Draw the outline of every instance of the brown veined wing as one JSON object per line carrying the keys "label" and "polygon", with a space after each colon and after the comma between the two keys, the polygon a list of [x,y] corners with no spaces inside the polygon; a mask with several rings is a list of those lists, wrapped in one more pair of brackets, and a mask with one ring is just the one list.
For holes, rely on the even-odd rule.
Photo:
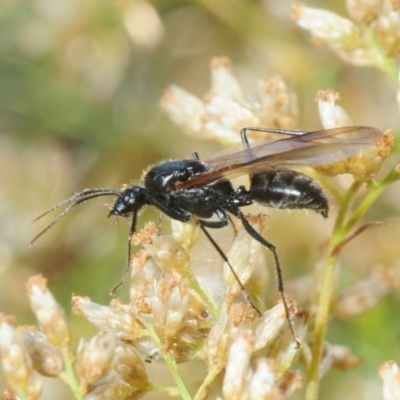
{"label": "brown veined wing", "polygon": [[[382,140],[384,132],[378,128],[358,126],[349,126],[310,132],[271,142],[266,143],[228,154],[216,155],[204,162],[210,170],[178,185],[181,189],[199,185],[214,184],[222,180],[232,179],[245,174],[261,173],[272,168],[290,166],[318,166],[332,164],[358,155],[372,146],[377,146]],[[287,133],[293,134],[292,130]]]}

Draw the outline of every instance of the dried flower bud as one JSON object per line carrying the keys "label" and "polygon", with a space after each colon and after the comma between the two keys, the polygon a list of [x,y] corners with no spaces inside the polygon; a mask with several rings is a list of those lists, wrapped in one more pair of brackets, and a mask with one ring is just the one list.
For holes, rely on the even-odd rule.
{"label": "dried flower bud", "polygon": [[[240,134],[241,128],[248,127],[267,126],[286,129],[294,128],[298,119],[298,109],[296,95],[288,89],[281,77],[275,77],[265,83],[261,82],[259,86],[259,100],[250,101],[244,96],[240,87],[232,72],[232,68],[230,60],[226,56],[212,59],[211,67],[212,85],[210,92],[205,96],[204,102],[184,90],[171,85],[161,100],[161,107],[175,123],[184,128],[190,134],[203,139],[214,139],[226,145],[241,143]],[[265,139],[269,135],[264,132],[252,132],[252,139]]]}
{"label": "dried flower bud", "polygon": [[[261,317],[257,319],[254,323],[254,332],[255,348],[257,351],[261,349],[267,345],[275,339],[282,329],[285,324],[287,323],[285,310],[282,302],[279,302],[278,304],[269,310],[265,311]],[[293,304],[288,299],[288,304],[292,309]]]}
{"label": "dried flower bud", "polygon": [[211,94],[207,96],[205,105],[206,109],[206,116],[204,122],[204,128],[209,138],[214,138],[226,145],[231,145],[242,142],[241,141],[239,133],[242,128],[248,126],[260,126],[260,120],[247,105],[243,105],[235,101],[220,95],[215,95]]}
{"label": "dried flower bud", "polygon": [[229,58],[225,57],[214,57],[211,62],[211,93],[237,102],[242,104],[245,100],[239,84],[232,72],[233,70],[232,64]]}
{"label": "dried flower bud", "polygon": [[185,318],[188,312],[190,302],[189,287],[176,276],[175,278],[163,279],[158,282],[158,287],[151,301],[151,305],[153,317],[153,323],[155,328],[158,332],[160,337],[164,340],[167,338],[174,338],[185,322]]}
{"label": "dried flower bud", "polygon": [[190,272],[189,253],[178,245],[170,235],[163,235],[161,236],[153,236],[153,240],[151,244],[143,244],[143,246],[150,255],[152,259],[157,265],[157,266],[162,273],[170,275],[177,273],[186,277]]}
{"label": "dried flower bud", "polygon": [[171,85],[166,91],[163,96],[160,103],[162,109],[174,123],[183,128],[187,134],[194,135],[208,139],[210,137],[205,136],[204,127],[205,106],[200,99],[181,88],[175,85]]}
{"label": "dried flower bud", "polygon": [[218,320],[210,330],[206,342],[206,353],[209,369],[222,370],[226,365],[228,353],[232,341],[240,330],[235,326],[233,321],[228,312],[227,307],[223,307]]}
{"label": "dried flower bud", "polygon": [[138,389],[142,388],[148,385],[149,381],[145,370],[145,366],[143,362],[139,356],[136,349],[132,346],[128,345],[121,345],[116,348],[115,354],[115,359],[114,363],[115,367],[115,371],[123,378],[125,382]]}
{"label": "dried flower bud", "polygon": [[[258,262],[262,250],[262,245],[248,234],[246,230],[242,229],[237,235],[234,241],[230,251],[227,256],[230,263],[241,283],[244,284],[249,280]],[[224,268],[224,277],[228,290],[228,294],[227,299],[229,305],[239,296],[242,295],[242,290],[239,285],[229,266],[225,263]],[[262,230],[264,222],[261,215],[259,219],[255,218],[252,220],[254,229],[258,231]]]}
{"label": "dried flower bud", "polygon": [[[330,176],[334,176],[340,174],[349,173],[353,175],[355,179],[364,180],[371,179],[379,170],[384,158],[390,154],[394,139],[393,135],[389,132],[382,132],[382,139],[377,145],[372,146],[355,156],[336,163],[319,166],[315,168],[319,173]],[[336,104],[340,97],[340,94],[330,89],[328,90],[319,92],[317,98],[321,120],[325,128],[330,128],[351,125],[351,121],[346,112],[341,107]]]}
{"label": "dried flower bud", "polygon": [[77,296],[72,297],[73,307],[73,311],[75,314],[82,315],[98,328],[98,329],[106,331],[113,330],[119,339],[132,340],[139,338],[144,331],[142,323],[135,317],[130,314],[128,307],[108,306],[102,306],[90,301],[89,299]]}
{"label": "dried flower bud", "polygon": [[299,117],[299,113],[297,97],[296,93],[288,89],[287,85],[281,77],[278,75],[273,77],[266,82],[259,82],[259,95],[261,100],[261,104],[264,117],[262,121],[264,125],[272,128],[287,129],[296,129]]}
{"label": "dried flower bud", "polygon": [[47,280],[40,275],[37,275],[30,278],[27,283],[27,291],[31,306],[36,316],[42,331],[46,334],[52,344],[54,344],[57,348],[62,349],[68,348],[71,341],[69,325],[63,309],[57,302],[47,287]]}
{"label": "dried flower bud", "polygon": [[90,393],[85,395],[85,400],[94,400],[125,399],[134,400],[142,398],[146,392],[138,391],[133,387],[125,382],[120,375],[115,375],[111,377],[107,378],[100,381],[92,387]]}
{"label": "dried flower bud", "polygon": [[378,14],[382,8],[382,0],[347,0],[346,4],[349,15],[357,22],[363,25],[369,25],[372,21],[376,19]]}
{"label": "dried flower bud", "polygon": [[253,400],[262,399],[267,399],[282,400],[287,399],[280,390],[280,389],[276,381],[275,367],[275,363],[271,359],[263,358],[259,358],[256,363],[256,368],[251,377],[251,379],[248,385],[249,399]]}
{"label": "dried flower bud", "polygon": [[332,89],[327,89],[329,90],[319,91],[316,99],[318,103],[319,115],[324,128],[328,129],[337,127],[348,126],[352,125],[352,121],[348,114],[341,106],[337,104],[340,99],[340,94]]}
{"label": "dried flower bud", "polygon": [[150,299],[155,290],[153,282],[161,278],[161,272],[151,258],[150,254],[145,250],[141,250],[134,255],[131,264],[131,274],[130,297],[131,301],[130,308],[133,315],[147,314],[151,313]]}
{"label": "dried flower bud", "polygon": [[173,239],[187,251],[192,248],[199,238],[201,233],[200,228],[196,223],[183,223],[179,221],[175,220],[171,220],[171,225],[172,235]]}
{"label": "dried flower bud", "polygon": [[357,317],[367,312],[376,306],[383,297],[385,296],[397,286],[395,281],[393,272],[391,269],[380,266],[374,269],[368,278],[355,284],[351,287],[344,291],[334,305],[335,314],[341,318],[352,318]]}
{"label": "dried flower bud", "polygon": [[[299,355],[300,350],[297,344],[293,339],[293,335],[291,331],[287,329],[279,338],[277,343],[272,350],[269,356],[274,359],[276,370],[276,377],[281,378],[295,362]],[[294,315],[292,318],[294,327],[298,340],[302,343],[304,342],[307,334],[307,323],[310,318],[309,313],[305,311],[296,313],[295,305],[289,303],[289,304]]]}
{"label": "dried flower bud", "polygon": [[338,345],[334,345],[326,343],[324,349],[324,355],[320,365],[320,375],[323,376],[331,369],[334,368],[342,370],[346,370],[350,368],[355,368],[359,366],[363,361],[358,357],[353,355],[350,350],[346,346]]}
{"label": "dried flower bud", "polygon": [[279,385],[280,391],[284,394],[284,398],[286,399],[290,399],[293,395],[294,392],[300,389],[303,385],[303,379],[302,375],[300,371],[287,371],[281,379]]}
{"label": "dried flower bud", "polygon": [[22,331],[21,334],[28,352],[32,361],[32,367],[42,375],[50,377],[55,377],[59,375],[64,368],[64,364],[62,356],[60,352],[48,339],[42,332],[25,327]]}
{"label": "dried flower bud", "polygon": [[377,40],[387,55],[393,57],[398,55],[400,51],[400,2],[393,0],[382,0],[380,11],[376,20],[371,24],[371,28],[375,33]]}
{"label": "dried flower bud", "polygon": [[224,399],[248,399],[252,400],[269,398],[280,400],[285,398],[280,391],[276,381],[275,368],[275,364],[272,360],[264,358],[257,360],[255,372],[251,366],[251,358],[254,352],[254,341],[251,331],[243,331],[232,344],[230,348],[223,384],[223,389]]}
{"label": "dried flower bud", "polygon": [[247,398],[248,387],[247,386],[248,382],[251,357],[254,351],[254,341],[250,330],[242,333],[232,344],[230,347],[223,384],[223,393],[225,399],[242,399]]}
{"label": "dried flower bud", "polygon": [[383,394],[384,400],[395,400],[400,399],[400,370],[398,364],[393,361],[387,361],[379,368],[379,373],[383,381]]}
{"label": "dried flower bud", "polygon": [[112,359],[114,358],[117,340],[114,331],[99,331],[89,342],[82,338],[79,343],[76,356],[76,368],[83,385],[87,386],[93,384],[106,376],[109,372],[112,365]]}
{"label": "dried flower bud", "polygon": [[15,392],[23,394],[23,397],[34,400],[39,399],[42,391],[42,382],[36,379],[33,374],[32,363],[21,337],[11,324],[11,318],[0,314],[0,345],[1,361],[4,373],[7,380],[10,385]]}
{"label": "dried flower bud", "polygon": [[350,63],[357,65],[375,65],[380,58],[378,51],[363,39],[362,33],[356,25],[351,21],[326,10],[307,7],[301,4],[295,4],[292,8],[292,19],[301,27],[311,32],[316,39],[321,42],[326,42],[341,58]]}

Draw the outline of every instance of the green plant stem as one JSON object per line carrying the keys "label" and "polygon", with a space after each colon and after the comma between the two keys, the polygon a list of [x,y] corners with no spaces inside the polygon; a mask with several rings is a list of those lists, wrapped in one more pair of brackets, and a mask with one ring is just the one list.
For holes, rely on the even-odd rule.
{"label": "green plant stem", "polygon": [[201,286],[196,278],[193,274],[192,272],[188,277],[189,283],[191,287],[201,298],[212,314],[215,319],[218,319],[219,317],[220,312],[213,302],[211,301]]}
{"label": "green plant stem", "polygon": [[349,208],[357,192],[363,183],[364,182],[358,181],[354,181],[350,188],[349,188],[343,197],[341,202],[341,206],[339,209],[334,228],[334,232],[340,230],[344,223],[344,221],[347,211]]}
{"label": "green plant stem", "polygon": [[25,390],[16,390],[18,398],[18,400],[27,400],[28,398]]}
{"label": "green plant stem", "polygon": [[164,392],[162,393],[164,393],[171,397],[177,397],[180,395],[179,391],[176,387],[172,386],[166,386],[164,385],[152,384],[151,383],[149,384],[140,390],[151,392],[150,391]]}
{"label": "green plant stem", "polygon": [[377,40],[375,32],[371,31],[366,34],[365,39],[366,39],[366,43],[375,48],[378,53],[378,56],[375,62],[375,65],[384,72],[390,77],[395,80],[397,80],[397,70],[394,56],[388,56]]}
{"label": "green plant stem", "polygon": [[216,368],[215,367],[210,369],[207,375],[203,381],[195,396],[192,400],[201,400],[206,398],[208,386],[212,383],[221,370],[218,368]]}
{"label": "green plant stem", "polygon": [[319,383],[319,368],[322,356],[323,346],[329,314],[329,311],[332,294],[332,285],[336,261],[336,257],[330,254],[332,251],[340,241],[339,236],[334,234],[329,246],[329,253],[330,255],[327,260],[318,302],[318,309],[316,314],[312,352],[312,357],[308,375],[308,379],[306,397],[307,400],[316,400],[318,395]]}
{"label": "green plant stem", "polygon": [[174,358],[173,357],[168,350],[165,350],[163,345],[159,337],[152,324],[148,324],[147,329],[150,335],[154,341],[157,347],[160,351],[164,360],[167,365],[174,380],[177,386],[177,390],[179,391],[179,394],[183,400],[193,400],[181,376]]}
{"label": "green plant stem", "polygon": [[365,214],[387,186],[399,179],[399,174],[395,170],[390,172],[380,184],[376,184],[370,183],[370,190],[346,224],[345,221],[345,216],[357,191],[361,187],[361,182],[354,182],[344,197],[339,210],[334,229],[328,248],[328,256],[324,273],[318,301],[318,305],[315,322],[314,335],[314,340],[312,350],[312,358],[309,370],[306,397],[307,400],[315,400],[318,398],[319,382],[319,369],[322,356],[326,330],[329,317],[329,313],[332,296],[332,285],[337,257],[335,250],[340,243],[344,241],[354,226]]}
{"label": "green plant stem", "polygon": [[82,388],[79,383],[76,377],[75,371],[73,366],[74,364],[74,358],[69,348],[62,348],[61,351],[64,364],[64,372],[60,375],[64,381],[68,384],[75,396],[76,400],[84,400],[84,395],[82,391]]}
{"label": "green plant stem", "polygon": [[359,220],[369,209],[376,200],[388,186],[400,178],[397,170],[392,170],[381,183],[378,184],[370,183],[371,189],[344,227],[343,229],[345,232],[349,232]]}

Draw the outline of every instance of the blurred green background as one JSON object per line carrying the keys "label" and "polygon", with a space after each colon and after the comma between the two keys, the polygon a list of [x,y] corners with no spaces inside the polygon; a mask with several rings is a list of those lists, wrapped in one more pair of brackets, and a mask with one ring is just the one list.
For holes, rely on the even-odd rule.
{"label": "blurred green background", "polygon": [[[308,34],[289,21],[291,1],[255,1],[245,0],[211,1],[155,1],[151,3],[116,0],[1,0],[0,5],[0,274],[2,285],[0,292],[0,311],[15,315],[19,324],[35,324],[25,294],[26,278],[41,271],[48,280],[49,287],[68,312],[71,293],[90,296],[95,302],[108,303],[110,286],[118,282],[125,265],[128,224],[105,219],[108,211],[101,199],[76,210],[40,239],[31,249],[28,242],[53,218],[49,216],[31,226],[31,221],[47,208],[87,187],[120,188],[122,184],[137,181],[148,166],[168,158],[187,158],[196,150],[204,159],[219,149],[217,144],[187,137],[160,111],[159,102],[164,90],[173,82],[201,97],[209,90],[211,57],[225,55],[233,61],[236,75],[245,93],[255,93],[258,78],[267,79],[278,72],[298,95],[300,107],[299,129],[311,130],[321,128],[314,99],[317,91],[331,87],[342,93],[342,106],[349,112],[355,124],[397,128],[396,84],[379,71],[371,68],[358,68],[345,64],[325,47],[315,47]],[[392,295],[373,311],[356,321],[333,323],[328,337],[331,342],[346,344],[366,360],[361,368],[346,373],[334,372],[323,382],[321,399],[353,398],[356,392],[364,399],[381,398],[377,369],[384,360],[399,356],[398,296]],[[310,270],[317,260],[323,240],[329,235],[332,223],[307,214],[267,210],[270,215],[269,239],[278,246],[287,277],[300,276]],[[371,229],[349,245],[344,272],[345,282],[361,279],[376,261],[398,268],[399,189],[393,186],[370,212],[370,219],[389,220],[391,225]],[[96,331],[80,317],[71,316],[73,335],[89,337]],[[308,3],[346,15],[345,3],[331,0]],[[147,209],[141,216],[140,225],[150,218],[158,220],[158,213]],[[57,399],[70,398],[59,383]],[[6,387],[0,371],[0,393]],[[127,287],[119,294],[127,300]],[[51,391],[42,398],[55,399]]]}

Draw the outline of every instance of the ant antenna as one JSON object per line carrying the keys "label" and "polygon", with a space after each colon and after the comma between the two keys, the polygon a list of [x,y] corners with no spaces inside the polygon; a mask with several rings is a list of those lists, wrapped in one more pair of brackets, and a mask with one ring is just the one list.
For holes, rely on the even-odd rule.
{"label": "ant antenna", "polygon": [[42,218],[54,210],[59,208],[66,204],[71,203],[62,213],[47,226],[34,237],[30,243],[30,247],[45,233],[59,221],[75,208],[77,206],[84,203],[89,200],[99,197],[106,196],[119,196],[121,192],[117,191],[108,189],[96,188],[98,189],[86,189],[63,201],[57,204],[40,215],[31,222],[35,222]]}

